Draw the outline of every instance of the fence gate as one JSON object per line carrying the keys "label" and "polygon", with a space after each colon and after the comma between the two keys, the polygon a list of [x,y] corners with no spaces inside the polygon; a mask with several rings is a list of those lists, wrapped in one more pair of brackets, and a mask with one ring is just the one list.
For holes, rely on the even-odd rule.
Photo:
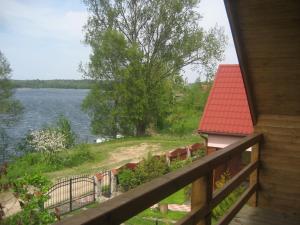
{"label": "fence gate", "polygon": [[107,197],[105,198],[110,198],[112,194],[112,175],[111,171],[104,171],[106,172],[102,172],[102,178],[100,182],[101,188],[100,192],[102,196]]}
{"label": "fence gate", "polygon": [[93,202],[95,202],[96,198],[95,187],[95,181],[94,177],[88,176],[79,176],[77,177],[65,178],[61,180],[53,186],[52,186],[48,192],[50,198],[45,204],[45,208],[52,209],[54,210],[56,208],[59,210],[60,214],[64,214],[73,210],[78,209]]}

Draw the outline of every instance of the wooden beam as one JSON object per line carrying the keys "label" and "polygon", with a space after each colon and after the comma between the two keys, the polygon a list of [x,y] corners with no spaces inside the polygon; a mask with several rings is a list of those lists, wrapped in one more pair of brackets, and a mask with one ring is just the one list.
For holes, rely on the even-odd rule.
{"label": "wooden beam", "polygon": [[[251,163],[244,168],[221,188],[221,189],[215,192],[212,197],[211,201],[209,205],[201,204],[204,202],[199,201],[199,199],[204,197],[202,192],[202,196],[197,192],[196,191],[201,188],[197,187],[197,186],[204,185],[201,180],[200,184],[195,182],[194,181],[193,186],[195,183],[195,188],[192,192],[194,195],[194,198],[197,197],[196,199],[192,199],[192,207],[193,205],[191,212],[189,213],[183,218],[176,223],[176,225],[192,225],[197,224],[197,223],[201,218],[205,218],[220,202],[226,198],[228,194],[229,194],[243,182],[252,172],[258,168],[258,161]],[[194,194],[194,190],[196,193]],[[193,202],[193,200],[195,201],[197,202]]]}
{"label": "wooden beam", "polygon": [[[213,174],[211,170],[207,175],[200,178],[192,183],[192,189],[191,204],[191,208],[192,212],[195,209],[203,208],[209,205],[212,199],[213,183]],[[210,210],[205,216],[200,218],[198,221],[194,221],[195,223],[193,224],[202,225],[210,225],[211,223],[211,215]]]}
{"label": "wooden beam", "polygon": [[205,207],[196,207],[189,212],[186,216],[178,221],[177,221],[176,225],[194,225],[203,218],[209,213],[210,209],[208,206],[203,206]]}
{"label": "wooden beam", "polygon": [[172,194],[203,176],[209,173],[217,166],[223,163],[233,156],[238,154],[257,143],[262,139],[262,134],[252,134],[229,146],[223,149],[218,151],[214,154],[205,157],[196,161],[185,167],[155,179],[134,189],[112,199],[101,204],[95,208],[86,210],[80,214],[59,222],[57,224],[71,225],[84,224],[119,224],[125,221]]}
{"label": "wooden beam", "polygon": [[249,74],[249,69],[247,55],[243,47],[243,41],[242,34],[238,21],[237,10],[236,6],[237,2],[238,1],[224,0],[225,7],[226,9],[229,22],[235,46],[236,51],[238,58],[244,84],[251,115],[254,126],[257,122],[257,114],[254,102],[255,101],[254,96],[252,90],[252,83]]}

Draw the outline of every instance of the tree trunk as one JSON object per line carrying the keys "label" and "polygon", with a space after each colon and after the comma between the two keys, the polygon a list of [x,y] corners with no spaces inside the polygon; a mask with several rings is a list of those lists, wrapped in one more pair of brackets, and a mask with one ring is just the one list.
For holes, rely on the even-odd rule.
{"label": "tree trunk", "polygon": [[146,124],[143,122],[141,122],[137,124],[136,129],[136,136],[145,136],[146,132]]}

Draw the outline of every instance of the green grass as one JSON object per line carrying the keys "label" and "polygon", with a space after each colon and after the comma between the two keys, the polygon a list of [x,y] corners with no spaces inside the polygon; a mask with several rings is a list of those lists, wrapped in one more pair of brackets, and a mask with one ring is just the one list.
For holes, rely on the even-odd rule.
{"label": "green grass", "polygon": [[184,189],[182,189],[173,194],[161,201],[161,203],[172,204],[184,204],[186,200],[185,193],[184,194]]}
{"label": "green grass", "polygon": [[50,179],[54,179],[71,175],[88,174],[107,169],[110,169],[127,163],[129,159],[124,160],[117,163],[111,163],[107,160],[111,153],[117,152],[127,147],[133,147],[142,144],[146,144],[160,146],[157,150],[158,152],[171,150],[175,148],[184,146],[201,141],[201,138],[197,135],[189,135],[180,137],[176,136],[162,135],[154,135],[156,136],[136,137],[130,137],[121,139],[113,140],[98,144],[86,144],[80,145],[72,149],[58,152],[55,158],[51,161],[46,163],[42,158],[40,153],[31,153],[19,158],[15,160],[15,162],[10,164],[9,172],[11,177],[17,177],[22,176],[26,173],[30,174],[39,173],[46,174]]}
{"label": "green grass", "polygon": [[[177,221],[183,217],[187,214],[186,212],[182,212],[168,211],[168,213],[166,214],[162,214],[159,210],[155,209],[148,209],[144,211],[136,216],[125,222],[126,225],[141,225],[139,224],[151,225],[155,224],[157,218],[157,220],[159,225],[160,225],[171,224],[166,222],[168,221]],[[165,223],[164,221],[165,219]]]}

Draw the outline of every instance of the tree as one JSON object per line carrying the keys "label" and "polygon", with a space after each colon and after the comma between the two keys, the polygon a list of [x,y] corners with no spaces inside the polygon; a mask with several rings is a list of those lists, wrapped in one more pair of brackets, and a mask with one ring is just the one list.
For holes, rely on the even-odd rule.
{"label": "tree", "polygon": [[201,17],[196,11],[199,1],[194,0],[84,0],[90,13],[88,21],[85,27],[85,42],[91,46],[92,50],[90,61],[85,67],[81,65],[81,70],[85,76],[100,81],[107,81],[103,85],[94,87],[90,94],[83,104],[83,108],[89,113],[92,118],[94,132],[104,134],[105,130],[112,135],[125,130],[136,135],[144,135],[146,129],[151,123],[155,124],[168,114],[170,104],[174,104],[173,97],[176,91],[176,87],[183,82],[180,73],[185,66],[192,65],[197,65],[203,70],[208,72],[207,76],[209,77],[217,62],[222,59],[226,40],[222,30],[216,27],[206,31],[199,26],[198,21]]}
{"label": "tree", "polygon": [[22,110],[22,107],[19,101],[13,99],[13,88],[10,79],[10,74],[12,70],[11,71],[10,65],[5,57],[0,50],[0,125],[5,123],[6,124],[12,122],[16,119],[15,116],[19,115]]}
{"label": "tree", "polygon": [[0,50],[0,151],[2,154],[4,160],[5,156],[5,152],[8,146],[8,142],[9,138],[5,130],[6,127],[12,124],[17,120],[17,116],[20,115],[20,114],[22,110],[22,106],[19,101],[13,99],[13,89],[11,83],[9,79],[10,77],[11,69],[9,64],[7,60]]}

